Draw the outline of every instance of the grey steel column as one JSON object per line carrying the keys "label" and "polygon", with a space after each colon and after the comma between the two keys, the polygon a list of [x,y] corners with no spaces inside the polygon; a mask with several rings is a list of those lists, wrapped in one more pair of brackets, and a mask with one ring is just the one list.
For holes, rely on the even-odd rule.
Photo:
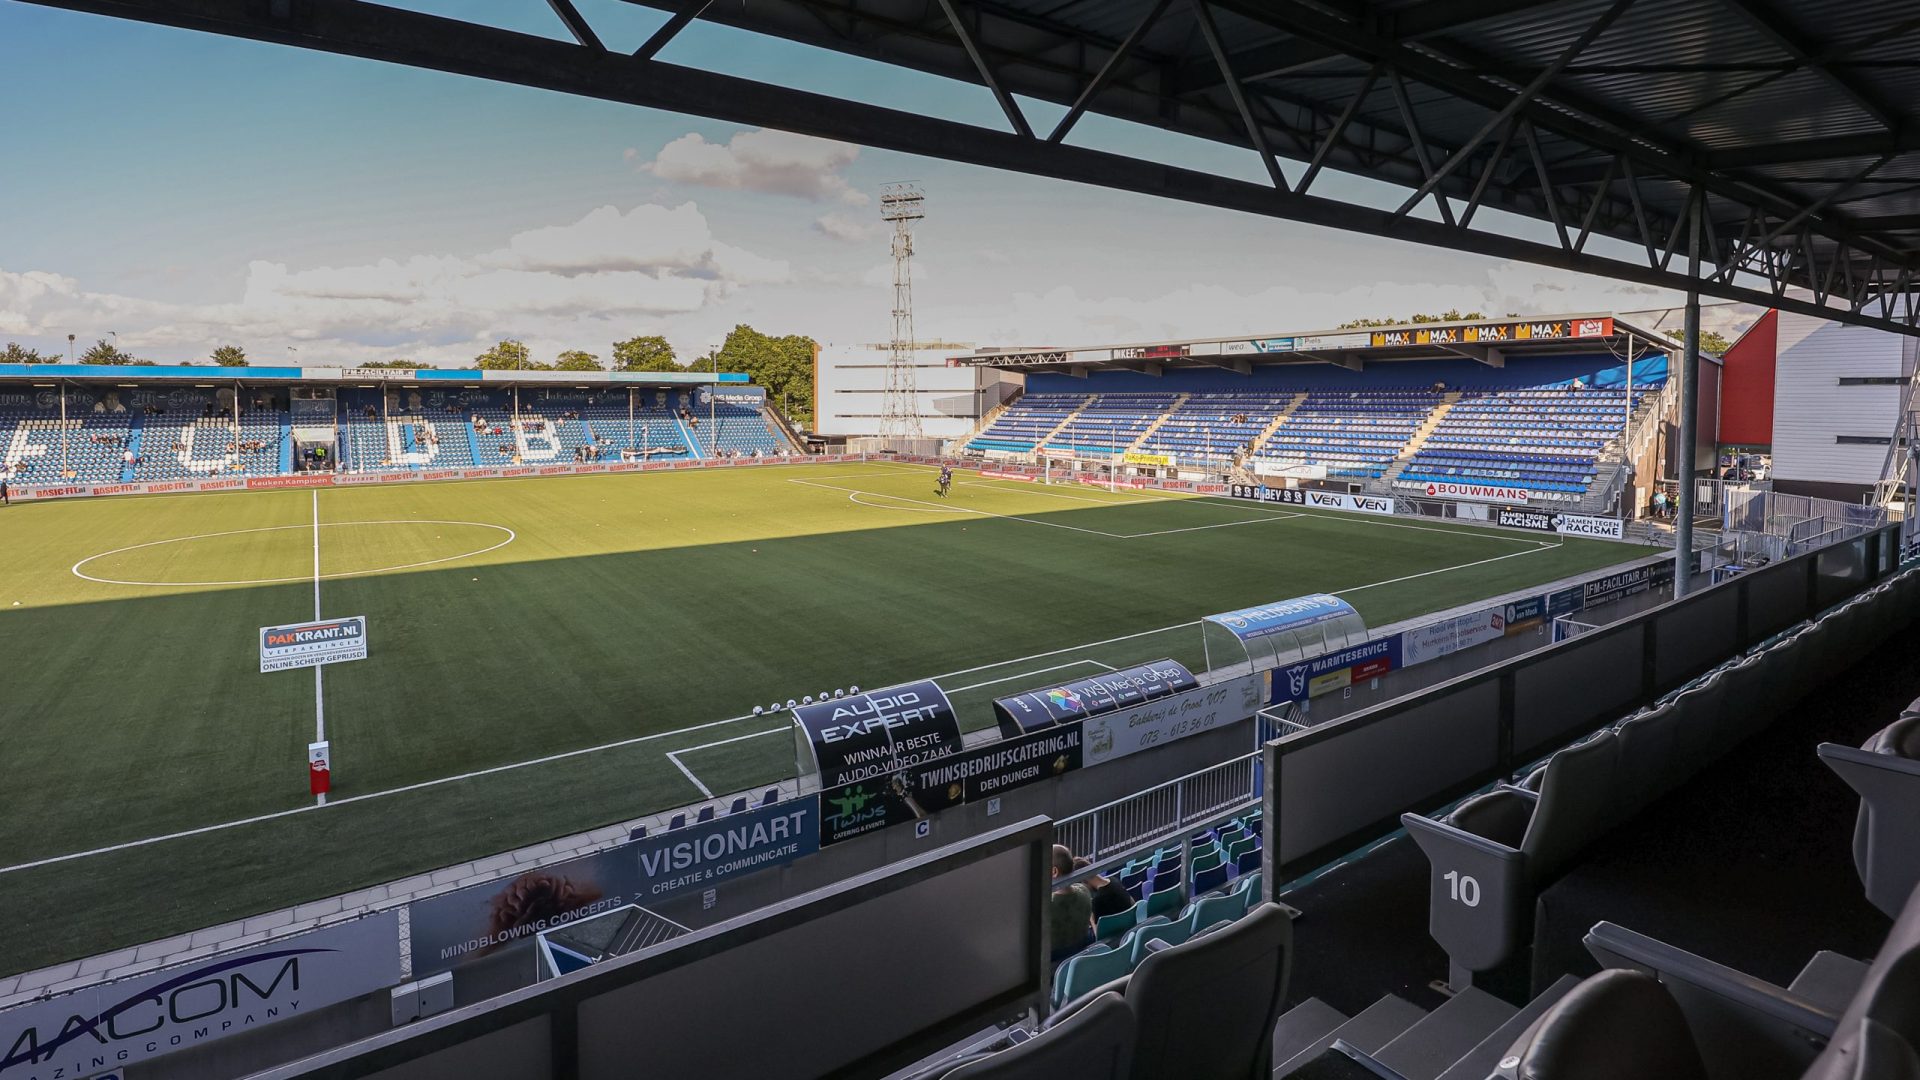
{"label": "grey steel column", "polygon": [[1698,432],[1700,300],[1699,289],[1702,219],[1705,208],[1699,189],[1695,189],[1690,211],[1688,262],[1688,285],[1684,322],[1683,358],[1679,371],[1681,380],[1679,450],[1676,472],[1678,487],[1674,594],[1676,598],[1686,595],[1691,587],[1693,520],[1696,512],[1695,453]]}

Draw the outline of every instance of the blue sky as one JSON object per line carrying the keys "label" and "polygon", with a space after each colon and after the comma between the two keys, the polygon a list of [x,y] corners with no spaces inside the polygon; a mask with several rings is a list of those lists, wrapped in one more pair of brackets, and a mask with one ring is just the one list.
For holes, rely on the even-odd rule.
{"label": "blue sky", "polygon": [[[988,344],[1049,344],[1314,328],[1348,317],[1454,307],[1535,313],[1666,306],[1673,294],[1528,266],[1130,195],[435,73],[0,1],[0,66],[9,73],[4,198],[0,198],[0,337],[50,349],[118,333],[122,345],[155,360],[197,359],[219,343],[242,343],[258,362],[344,363],[395,358],[455,366],[500,336],[523,337],[540,356],[576,346],[606,356],[609,341],[639,333],[665,333],[685,355],[703,350],[739,321],[846,345],[888,336],[887,242],[872,197],[886,181],[918,180],[930,202],[918,245],[916,311],[920,338]],[[985,90],[717,28],[695,25],[661,59],[991,125],[1004,123]],[[1189,166],[1258,180],[1252,154],[1090,117],[1073,141],[1134,153],[1173,155]],[[538,0],[416,0],[401,5],[558,38],[565,32]],[[618,0],[581,0],[580,6],[610,45],[636,47],[662,16]],[[1336,176],[1361,198],[1391,196]]]}

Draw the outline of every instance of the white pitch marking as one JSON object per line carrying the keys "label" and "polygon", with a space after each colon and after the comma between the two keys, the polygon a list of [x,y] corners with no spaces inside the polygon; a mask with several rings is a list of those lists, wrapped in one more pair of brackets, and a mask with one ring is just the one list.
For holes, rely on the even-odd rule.
{"label": "white pitch marking", "polygon": [[1260,524],[1286,520],[1290,518],[1304,516],[1297,514],[1287,514],[1283,516],[1272,516],[1198,526],[1187,527],[1138,533],[1126,534],[1126,539],[1134,539],[1253,524]]}
{"label": "white pitch marking", "polygon": [[[226,587],[277,584],[308,580],[307,575],[269,579],[222,581],[159,582],[110,579],[92,576],[80,570],[86,564],[115,555],[157,546],[235,535],[307,529],[307,524],[206,533],[136,544],[100,553],[78,561],[70,569],[75,576],[101,584],[156,587]],[[484,555],[514,542],[518,535],[511,528],[491,523],[426,519],[351,521],[315,524],[317,549],[317,529],[366,525],[403,525],[436,524],[487,528],[506,533],[507,538],[489,547],[438,559],[359,571],[348,571],[322,575],[315,573],[318,579],[346,578],[425,567]]]}
{"label": "white pitch marking", "polygon": [[[1015,515],[1000,514],[973,508],[956,508],[961,512],[998,519],[1019,521],[1032,524],[1036,524],[1115,539],[1126,539],[1123,535]],[[892,496],[860,489],[851,489],[807,480],[791,479],[787,482],[821,489],[883,497],[938,508],[940,505],[902,496]]]}
{"label": "white pitch marking", "polygon": [[1471,562],[1455,565],[1360,586],[1335,591],[1332,595],[1340,595],[1367,590],[1376,587],[1404,582],[1439,574],[1533,554],[1562,546],[1558,544],[1546,544],[1542,546]]}
{"label": "white pitch marking", "polygon": [[665,756],[701,793],[703,798],[711,799],[713,794],[678,758],[675,751],[668,751]]}

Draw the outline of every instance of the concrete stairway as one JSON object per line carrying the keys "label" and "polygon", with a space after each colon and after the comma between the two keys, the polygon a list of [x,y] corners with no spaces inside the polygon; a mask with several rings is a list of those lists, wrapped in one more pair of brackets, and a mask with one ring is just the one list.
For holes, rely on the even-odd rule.
{"label": "concrete stairway", "polygon": [[1074,421],[1078,419],[1082,412],[1095,402],[1100,399],[1101,395],[1091,393],[1081,404],[1069,413],[1052,429],[1047,432],[1045,436],[1036,441],[1034,452],[1042,452],[1049,442],[1063,432],[1069,430]]}
{"label": "concrete stairway", "polygon": [[1186,393],[1180,393],[1170,407],[1161,414],[1136,438],[1125,447],[1124,451],[1129,452],[1138,450],[1142,444],[1172,417],[1193,395]]}
{"label": "concrete stairway", "polygon": [[1406,469],[1413,455],[1419,451],[1434,433],[1451,410],[1461,399],[1461,391],[1452,391],[1445,394],[1423,423],[1409,438],[1376,486],[1381,490],[1390,490],[1392,485]]}
{"label": "concrete stairway", "polygon": [[[1409,1080],[1485,1080],[1523,1031],[1579,982],[1568,975],[1521,1008],[1472,987],[1455,995],[1430,1012],[1390,994],[1350,1018],[1316,998],[1306,1000],[1282,1015],[1274,1030],[1274,1080],[1393,1075]],[[1383,1066],[1387,1072],[1370,1070],[1369,1066]]]}
{"label": "concrete stairway", "polygon": [[1284,407],[1278,412],[1274,418],[1252,441],[1248,456],[1250,460],[1257,455],[1276,432],[1307,398],[1307,392],[1300,392]]}

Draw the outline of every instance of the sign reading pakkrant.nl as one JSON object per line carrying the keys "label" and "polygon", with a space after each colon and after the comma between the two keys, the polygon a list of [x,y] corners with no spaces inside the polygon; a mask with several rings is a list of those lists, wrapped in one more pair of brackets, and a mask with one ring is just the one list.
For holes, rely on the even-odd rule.
{"label": "sign reading pakkrant.nl", "polygon": [[260,672],[266,672],[312,667],[367,658],[366,619],[363,615],[346,618],[260,628]]}

